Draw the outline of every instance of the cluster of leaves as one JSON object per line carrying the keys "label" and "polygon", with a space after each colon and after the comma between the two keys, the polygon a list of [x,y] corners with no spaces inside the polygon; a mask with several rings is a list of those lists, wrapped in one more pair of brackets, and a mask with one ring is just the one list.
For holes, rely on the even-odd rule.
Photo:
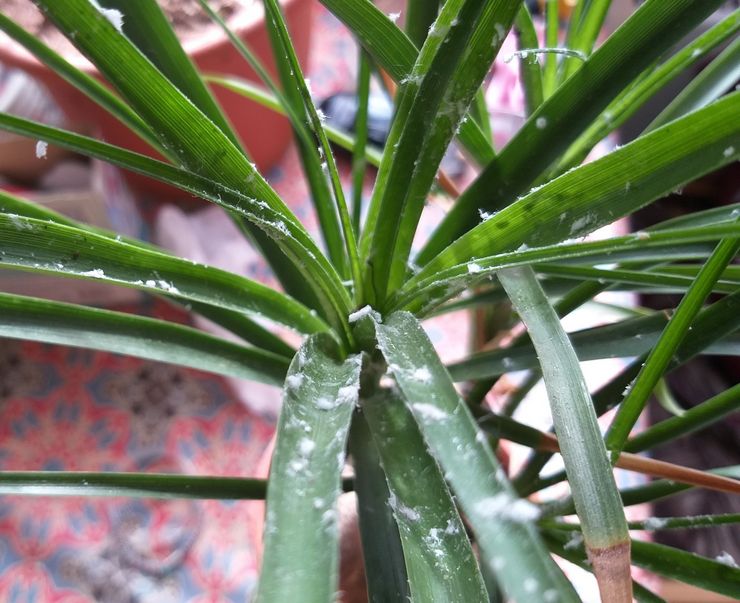
{"label": "cluster of leaves", "polygon": [[[0,196],[0,266],[130,286],[187,305],[242,338],[238,344],[166,321],[0,293],[0,335],[123,353],[285,386],[270,480],[124,474],[1,473],[0,491],[7,493],[267,498],[265,546],[258,601],[332,601],[337,588],[338,546],[336,511],[346,451],[350,452],[357,499],[369,593],[373,601],[491,601],[502,595],[517,601],[578,601],[573,588],[554,561],[554,554],[594,571],[605,601],[660,600],[630,578],[630,564],[732,596],[740,596],[740,571],[723,563],[654,544],[631,541],[623,508],[698,486],[737,491],[737,466],[704,473],[650,461],[634,454],[721,420],[740,403],[737,386],[630,439],[629,434],[663,375],[697,354],[740,354],[740,276],[731,263],[738,249],[740,206],[729,205],[664,222],[645,232],[590,242],[581,238],[740,156],[740,92],[724,93],[739,78],[738,10],[677,51],[674,46],[722,5],[721,0],[647,0],[615,33],[595,48],[609,2],[577,2],[562,49],[558,47],[557,1],[547,0],[545,48],[540,50],[531,15],[521,0],[446,0],[440,8],[426,0],[408,0],[406,33],[368,0],[321,0],[358,38],[359,129],[354,139],[324,123],[310,96],[277,0],[264,0],[265,20],[278,64],[274,81],[250,49],[232,35],[233,43],[264,80],[262,85],[195,70],[154,0],[35,0],[49,18],[97,67],[116,91],[103,87],[2,15],[0,28],[143,138],[165,159],[158,160],[74,133],[0,113],[0,128],[88,155],[172,185],[223,207],[272,268],[284,293],[228,272],[179,259],[153,246],[81,224],[7,194]],[[225,86],[288,116],[292,125],[323,239],[317,242],[255,168],[204,83]],[[508,297],[529,333],[507,348],[484,351],[446,368],[419,323],[430,315],[466,308],[488,307]],[[529,118],[505,148],[495,151],[480,89],[510,28],[517,32]],[[671,316],[650,313],[567,335],[558,320],[604,291],[677,291],[683,298]],[[502,373],[528,369],[527,387],[545,381],[559,440],[513,420],[516,398],[501,413],[491,413],[480,401]],[[665,84],[724,44],[725,48],[635,141],[587,165],[579,165],[594,145],[624,122]],[[454,137],[478,172],[419,251],[412,254],[412,243],[429,192],[445,179],[439,163]],[[396,81],[394,121],[383,151],[366,143],[367,94],[373,71]],[[617,356],[637,359],[593,396],[585,386],[579,360]],[[529,446],[534,453],[522,472],[510,482],[493,451],[502,438]],[[620,492],[613,479],[614,463],[672,479]],[[353,195],[345,197],[330,141],[353,150]],[[525,497],[567,478],[572,496],[538,506]],[[254,320],[255,315],[306,336],[298,352]],[[662,520],[662,528],[738,521],[738,516]],[[369,164],[377,166],[373,194],[363,212],[360,185]],[[562,453],[566,473],[543,478],[540,470],[555,451]],[[620,405],[605,438],[596,417]],[[472,382],[471,394],[463,400],[453,382]],[[584,546],[573,546],[572,530],[582,533]],[[576,511],[577,524],[558,519]]]}

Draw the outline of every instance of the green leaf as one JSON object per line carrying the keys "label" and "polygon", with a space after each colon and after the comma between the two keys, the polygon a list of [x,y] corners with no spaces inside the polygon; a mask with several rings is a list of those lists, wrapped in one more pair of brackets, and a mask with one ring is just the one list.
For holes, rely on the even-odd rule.
{"label": "green leaf", "polygon": [[226,329],[233,334],[261,349],[272,352],[290,359],[295,355],[296,350],[272,332],[238,311],[233,311],[190,300],[182,304],[188,311],[192,311]]}
{"label": "green leaf", "polygon": [[158,361],[171,363],[230,376],[254,380],[275,385],[282,383],[288,363],[284,357],[268,352],[228,342],[189,327],[134,315],[26,297],[0,293],[0,336],[118,353]]}
{"label": "green leaf", "polygon": [[166,153],[150,128],[127,104],[92,77],[75,67],[37,38],[24,30],[0,12],[0,29],[30,52],[40,61],[111,114],[132,130],[153,147]]}
{"label": "green leaf", "polygon": [[153,64],[171,82],[226,135],[237,148],[241,148],[237,138],[218,104],[201,78],[199,73],[181,45],[176,35],[156,0],[137,0],[135,9],[136,13],[135,18],[126,18],[127,13],[133,7],[128,0],[97,0],[102,7],[118,9],[123,15],[123,33]]}
{"label": "green leaf", "polygon": [[266,498],[266,481],[261,479],[148,473],[88,472],[69,472],[47,471],[33,472],[1,471],[0,476],[0,495],[45,496],[93,496],[116,497],[121,496],[141,498],[170,499],[260,500]]}
{"label": "green leaf", "polygon": [[312,287],[323,304],[318,308],[332,323],[339,333],[348,333],[346,318],[350,308],[350,300],[336,273],[305,230],[292,214],[283,214],[273,209],[266,203],[223,185],[219,179],[212,180],[189,171],[94,139],[5,114],[0,113],[0,128],[26,136],[37,137],[55,144],[113,164],[157,179],[209,200],[249,220],[275,241],[290,257],[293,264],[303,272],[301,279]]}
{"label": "green leaf", "polygon": [[538,283],[532,269],[524,267],[502,270],[498,276],[519,315],[526,326],[538,356],[564,463],[578,516],[582,524],[584,537],[603,598],[607,592],[624,593],[624,597],[631,596],[629,540],[625,516],[591,398],[576,355],[558,317]]}
{"label": "green leaf", "polygon": [[421,280],[465,259],[471,259],[513,249],[524,243],[528,245],[544,245],[583,235],[626,215],[679,186],[740,157],[740,93],[734,93],[701,110],[671,123],[593,162],[575,169],[532,191],[470,230],[424,266],[413,280]]}
{"label": "green leaf", "polygon": [[[598,1],[588,0],[582,0],[570,20],[565,44],[567,48],[587,55],[591,52],[604,23],[608,11],[612,0],[602,0]],[[567,80],[580,66],[579,62],[572,59],[566,59],[561,67],[562,80]]]}
{"label": "green leaf", "polygon": [[633,558],[635,565],[657,574],[735,598],[740,598],[740,570],[727,564],[723,563],[671,547],[659,544],[632,540]]}
{"label": "green leaf", "polygon": [[[263,88],[246,80],[231,76],[205,75],[204,77],[207,82],[222,86],[281,114],[288,113],[276,96]],[[345,150],[352,151],[355,144],[355,138],[351,135],[326,123],[324,126],[328,139]],[[365,150],[365,158],[369,164],[377,167],[380,163],[383,152],[375,147],[367,146]]]}
{"label": "green leaf", "polygon": [[[740,76],[740,39],[735,39],[731,44],[693,79],[650,124],[646,130],[655,129],[679,117],[708,104],[732,88]],[[740,24],[740,11],[735,12],[735,22]]]}
{"label": "green leaf", "polygon": [[369,59],[365,51],[361,50],[358,53],[357,95],[358,103],[354,127],[356,134],[355,140],[352,150],[352,220],[354,231],[357,237],[361,231],[363,196],[364,184],[366,173],[366,151],[368,144],[368,119],[371,78],[371,68]]}
{"label": "green leaf", "polygon": [[[331,266],[310,249],[303,249],[298,254],[284,232],[287,227],[291,239],[297,236],[310,240],[305,230],[276,193],[229,138],[185,96],[124,36],[87,0],[70,0],[63,5],[49,0],[38,0],[47,15],[97,67],[156,133],[161,143],[186,169],[219,183],[223,186],[253,198],[280,217],[277,222],[257,224],[252,221],[249,228],[253,237],[258,238],[262,228],[290,259],[294,269],[308,268],[314,277],[306,281],[324,305],[323,311],[336,315],[331,320],[340,332],[347,331],[342,327],[349,305],[339,277]],[[273,263],[280,254],[274,246],[265,259]],[[325,264],[316,272],[310,265]],[[281,231],[278,222],[285,226]]]}
{"label": "green leaf", "polygon": [[[627,358],[641,356],[653,348],[668,320],[663,312],[656,312],[647,316],[628,319],[613,323],[572,332],[568,336],[581,362],[605,358]],[[510,372],[538,367],[537,355],[530,341],[525,340],[507,348],[480,352],[448,366],[452,379],[457,382],[494,376]],[[722,355],[740,355],[740,336],[731,334],[701,351],[705,354]]]}
{"label": "green leaf", "polygon": [[526,4],[522,4],[517,13],[514,23],[514,30],[516,34],[519,53],[517,57],[520,61],[521,82],[525,97],[525,114],[530,115],[541,105],[544,99],[542,72],[537,54],[528,52],[539,48],[539,43],[532,17]]}
{"label": "green leaf", "polygon": [[[349,273],[353,280],[356,297],[361,299],[363,286],[357,245],[336,162],[320,117],[312,99],[288,31],[286,23],[277,0],[263,0],[266,14],[266,21],[281,74],[287,73],[283,80],[285,89],[293,89],[295,94],[294,109],[300,107],[307,117],[309,129],[318,141],[317,158],[324,159],[317,170],[310,170],[323,178],[328,177],[335,205],[334,210],[339,216],[339,222],[344,240],[344,246],[349,262]],[[336,258],[332,257],[340,275],[346,275],[344,256]],[[328,226],[334,231],[339,230],[333,225]]]}
{"label": "green leaf", "polygon": [[638,452],[655,447],[701,429],[718,421],[730,414],[740,410],[740,384],[738,384],[687,410],[680,416],[671,417],[652,426],[629,440],[624,446],[624,450],[628,452]]}
{"label": "green leaf", "polygon": [[[560,173],[584,160],[593,147],[610,133],[618,128],[633,115],[655,94],[689,67],[696,64],[740,29],[740,11],[735,11],[713,27],[682,48],[661,64],[647,70],[636,83],[622,92],[584,132],[559,161],[556,171]],[[654,129],[660,125],[654,121],[654,127],[647,130]]]}
{"label": "green leaf", "polygon": [[[419,52],[410,39],[383,13],[368,0],[320,0],[323,4],[352,31],[360,43],[379,65],[398,83],[410,76]],[[465,147],[479,165],[484,165],[496,155],[492,146],[473,119],[461,122],[459,138]],[[506,32],[502,30],[498,38],[504,38]]]}
{"label": "green leaf", "polygon": [[[696,228],[663,230],[649,233],[641,233],[601,240],[576,243],[571,242],[530,248],[523,247],[514,252],[497,253],[489,256],[481,255],[433,273],[424,270],[409,280],[393,299],[393,306],[420,312],[427,310],[456,295],[474,282],[478,282],[503,268],[521,265],[536,265],[541,262],[564,262],[602,264],[623,261],[655,262],[705,258],[712,250],[704,242],[738,235],[738,225],[725,223]],[[604,289],[598,282],[585,284],[595,288],[580,305]],[[492,246],[497,244],[493,241],[487,243],[476,236],[470,244]],[[444,259],[452,262],[461,260],[450,255]]]}
{"label": "green leaf", "polygon": [[606,436],[606,443],[614,458],[619,454],[655,387],[672,361],[674,356],[711,291],[714,283],[728,264],[733,260],[740,246],[740,238],[723,240],[702,269],[671,317],[657,342],[650,352],[635,381],[623,400]]}
{"label": "green leaf", "polygon": [[452,0],[444,5],[433,27],[433,33],[428,36],[411,73],[401,83],[394,120],[376,181],[361,244],[362,255],[367,263],[366,279],[370,284],[367,301],[382,308],[388,294],[398,287],[406,276],[408,255],[424,203],[446,149],[503,41],[500,32],[508,29],[515,16],[519,3],[513,0],[502,0],[482,4],[476,1]]}
{"label": "green leaf", "polygon": [[376,324],[378,343],[398,384],[418,423],[429,449],[438,462],[473,530],[479,546],[482,562],[489,565],[509,597],[520,601],[545,602],[557,593],[562,601],[576,601],[577,597],[542,545],[532,521],[538,513],[536,508],[526,500],[518,499],[468,410],[460,398],[426,334],[412,315],[401,312],[388,317],[383,324]]}
{"label": "green leaf", "polygon": [[407,599],[409,591],[403,552],[398,529],[392,510],[388,504],[390,494],[384,471],[381,466],[377,448],[373,440],[365,419],[361,413],[357,413],[353,419],[349,443],[355,474],[354,486],[357,498],[364,563],[370,603],[384,603],[392,601],[403,601]]}
{"label": "green leaf", "polygon": [[486,589],[463,524],[438,466],[429,453],[413,416],[400,398],[382,392],[362,401],[362,409],[373,436],[388,483],[390,494],[386,504],[393,510],[399,530],[405,559],[411,599],[417,601],[445,601],[488,602]]}
{"label": "green leaf", "polygon": [[327,331],[329,327],[298,302],[264,285],[228,272],[113,239],[75,228],[19,216],[0,214],[0,265],[34,271],[41,271],[128,286],[237,311],[257,314],[304,333]]}
{"label": "green leaf", "polygon": [[[549,97],[521,128],[507,146],[464,193],[416,258],[416,264],[424,265],[460,235],[476,223],[479,209],[491,212],[499,210],[512,199],[525,192],[583,131],[632,80],[706,17],[722,4],[721,0],[698,2],[691,0],[648,0],[584,63],[582,67]],[[560,203],[551,203],[554,209]]]}
{"label": "green leaf", "polygon": [[[539,265],[535,268],[538,273],[561,276],[579,281],[592,280],[602,283],[624,283],[643,286],[643,288],[667,288],[680,291],[688,288],[694,280],[696,274],[689,274],[685,272],[679,275],[667,274],[663,271],[670,271],[673,267],[661,265],[660,269],[644,271],[624,269],[607,269],[576,266],[546,265]],[[713,292],[730,293],[738,290],[740,279],[734,278],[732,273],[725,270],[722,275],[724,278],[718,279],[713,285]]]}
{"label": "green leaf", "polygon": [[256,601],[260,603],[310,600],[334,602],[338,579],[338,522],[336,505],[341,485],[341,475],[345,460],[345,446],[353,410],[358,398],[361,356],[351,356],[341,362],[334,359],[329,351],[330,340],[313,335],[303,345],[291,364],[285,384],[283,403],[277,431],[277,440],[270,471],[264,538],[264,554]]}

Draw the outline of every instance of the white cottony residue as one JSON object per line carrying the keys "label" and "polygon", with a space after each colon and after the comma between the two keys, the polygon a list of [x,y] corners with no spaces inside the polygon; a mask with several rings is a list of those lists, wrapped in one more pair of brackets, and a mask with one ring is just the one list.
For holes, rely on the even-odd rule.
{"label": "white cottony residue", "polygon": [[425,383],[430,383],[432,380],[432,374],[426,366],[416,368],[412,375],[413,380],[419,381]]}
{"label": "white cottony residue", "polygon": [[724,150],[723,155],[724,157],[728,158],[732,156],[734,154],[735,150],[733,146],[729,146]]}
{"label": "white cottony residue", "polygon": [[691,54],[692,57],[695,58],[701,55],[702,53],[702,49],[698,48],[697,48],[693,50]]}
{"label": "white cottony residue", "polygon": [[327,118],[323,111],[317,107],[316,112],[320,122],[323,123],[325,122]]}
{"label": "white cottony residue", "polygon": [[319,509],[323,507],[324,505],[324,500],[319,498],[317,498],[313,500],[313,506],[315,509]]}
{"label": "white cottony residue", "polygon": [[379,313],[375,311],[368,305],[367,305],[350,314],[348,318],[349,323],[354,323],[358,321],[366,316],[370,316],[374,321],[380,322],[380,317]]}
{"label": "white cottony residue", "polygon": [[536,579],[530,577],[525,579],[523,585],[525,591],[529,593],[536,593],[539,585]]}
{"label": "white cottony residue", "polygon": [[300,387],[304,379],[304,375],[301,373],[295,373],[297,374],[288,375],[286,378],[286,383],[287,387],[294,390]]}
{"label": "white cottony residue", "polygon": [[46,158],[47,155],[48,143],[44,141],[39,140],[36,144],[35,150],[36,158],[41,159]]}
{"label": "white cottony residue", "polygon": [[446,534],[453,535],[459,533],[459,529],[456,523],[453,519],[449,519],[446,526],[444,531]]}
{"label": "white cottony residue", "polygon": [[316,445],[314,441],[308,438],[302,438],[298,444],[299,451],[303,457],[308,456],[314,449]]}
{"label": "white cottony residue", "polygon": [[315,403],[318,408],[322,410],[330,410],[334,409],[338,405],[337,401],[332,400],[327,398],[318,398]]}
{"label": "white cottony residue", "polygon": [[429,534],[424,537],[424,541],[431,551],[435,556],[440,557],[444,556],[445,552],[442,546],[442,541],[440,535],[440,530],[436,528],[431,528]]}
{"label": "white cottony residue", "polygon": [[410,84],[408,83],[418,85],[424,77],[420,74],[416,75],[410,74],[401,79],[399,83],[402,84]]}
{"label": "white cottony residue", "polygon": [[160,288],[170,293],[176,294],[179,293],[179,289],[173,285],[173,284],[163,280],[158,280],[157,283]]}
{"label": "white cottony residue", "polygon": [[479,272],[482,271],[482,267],[479,264],[475,263],[469,263],[467,266],[467,270],[469,274],[474,274]]}
{"label": "white cottony residue", "polygon": [[424,419],[432,421],[446,421],[450,416],[445,412],[432,404],[426,403],[414,403],[412,406],[413,410],[420,414]]}
{"label": "white cottony residue", "polygon": [[650,239],[650,233],[643,231],[639,231],[635,234],[639,240],[646,240]]}
{"label": "white cottony residue", "polygon": [[546,128],[547,124],[548,123],[546,118],[544,117],[538,117],[535,122],[535,124],[538,129],[542,129]]}
{"label": "white cottony residue", "polygon": [[578,549],[582,545],[583,541],[583,536],[581,532],[577,531],[573,531],[568,542],[564,546],[565,550],[571,550]]}
{"label": "white cottony residue", "polygon": [[311,86],[311,82],[310,78],[304,78],[304,81],[307,89],[310,96],[313,96],[313,94]]}
{"label": "white cottony residue", "polygon": [[578,232],[582,229],[587,227],[591,222],[591,217],[587,215],[579,218],[574,221],[571,226],[570,231],[570,235]]}
{"label": "white cottony residue", "polygon": [[491,218],[494,214],[493,213],[487,212],[481,209],[478,209],[479,216],[482,221],[486,221]]}
{"label": "white cottony residue", "polygon": [[399,12],[392,12],[388,14],[388,17],[391,22],[396,23],[400,17],[401,13]]}
{"label": "white cottony residue", "polygon": [[722,553],[714,558],[715,560],[730,567],[735,568],[739,568],[735,560],[731,554],[723,550]]}
{"label": "white cottony residue", "polygon": [[540,515],[540,509],[532,503],[524,499],[516,498],[505,492],[503,492],[492,497],[486,498],[476,503],[475,509],[478,513],[487,518],[497,518],[519,523],[536,520]]}
{"label": "white cottony residue", "polygon": [[352,385],[339,388],[338,392],[338,396],[337,400],[338,404],[356,404],[358,397],[358,388]]}
{"label": "white cottony residue", "polygon": [[409,521],[414,522],[418,521],[421,517],[420,513],[414,509],[403,504],[398,501],[395,494],[391,492],[388,502],[390,506],[395,512],[397,514]]}
{"label": "white cottony residue", "polygon": [[120,10],[104,8],[95,0],[90,0],[91,4],[110,22],[119,33],[122,33],[123,22],[123,15]]}
{"label": "white cottony residue", "polygon": [[7,214],[13,226],[18,230],[34,230],[34,226],[24,217],[20,216],[16,214]]}
{"label": "white cottony residue", "polygon": [[655,530],[663,528],[667,523],[666,519],[655,517],[650,517],[645,520],[644,525],[647,530]]}
{"label": "white cottony residue", "polygon": [[88,271],[82,272],[79,274],[83,276],[88,276],[94,278],[105,278],[106,275],[102,269],[97,268]]}

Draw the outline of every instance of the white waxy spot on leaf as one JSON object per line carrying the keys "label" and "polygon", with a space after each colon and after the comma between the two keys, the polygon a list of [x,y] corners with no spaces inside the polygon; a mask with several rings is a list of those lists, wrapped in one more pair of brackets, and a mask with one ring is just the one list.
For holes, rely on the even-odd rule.
{"label": "white waxy spot on leaf", "polygon": [[350,314],[348,318],[348,323],[354,323],[366,316],[370,316],[372,318],[377,322],[380,322],[380,314],[374,310],[368,305],[367,305]]}
{"label": "white waxy spot on leaf", "polygon": [[432,404],[426,403],[413,403],[412,407],[414,411],[421,415],[423,419],[431,421],[446,421],[450,416],[445,412]]}
{"label": "white waxy spot on leaf", "polygon": [[44,141],[39,140],[36,144],[35,151],[36,157],[39,159],[45,159],[47,156],[48,143]]}
{"label": "white waxy spot on leaf", "polygon": [[475,510],[484,517],[489,518],[497,518],[517,523],[523,523],[536,520],[540,515],[540,509],[532,503],[524,499],[514,497],[504,492],[484,499],[475,504]]}
{"label": "white waxy spot on leaf", "polygon": [[116,9],[103,8],[96,0],[90,0],[91,4],[108,20],[119,33],[122,33],[122,29],[124,21],[122,12]]}
{"label": "white waxy spot on leaf", "polygon": [[722,551],[722,553],[714,558],[715,560],[723,564],[733,568],[738,568],[738,565],[732,555],[726,551]]}

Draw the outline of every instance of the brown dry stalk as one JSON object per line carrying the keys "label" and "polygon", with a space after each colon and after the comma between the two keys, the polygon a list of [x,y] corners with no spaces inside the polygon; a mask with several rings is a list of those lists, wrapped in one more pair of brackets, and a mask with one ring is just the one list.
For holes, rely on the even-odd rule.
{"label": "brown dry stalk", "polygon": [[[623,452],[615,464],[619,468],[694,486],[734,494],[740,494],[740,481],[732,478],[713,474],[690,468],[629,453]],[[559,445],[556,437],[551,434],[542,432],[541,437],[541,443],[538,449],[551,452],[560,452]]]}
{"label": "brown dry stalk", "polygon": [[591,548],[587,546],[588,557],[597,580],[602,603],[632,603],[633,599],[630,560],[630,542],[628,541],[605,548]]}

